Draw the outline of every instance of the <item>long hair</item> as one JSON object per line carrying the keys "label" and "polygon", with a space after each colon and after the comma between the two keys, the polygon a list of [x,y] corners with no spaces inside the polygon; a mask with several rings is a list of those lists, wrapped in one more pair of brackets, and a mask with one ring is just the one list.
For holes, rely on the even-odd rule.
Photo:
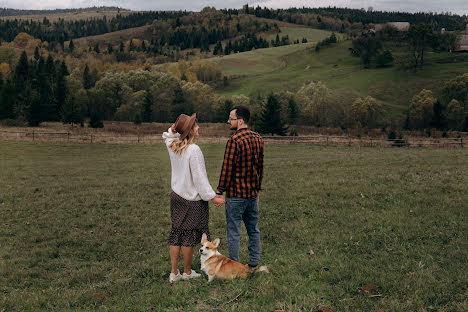
{"label": "long hair", "polygon": [[177,139],[170,143],[169,148],[177,155],[181,156],[183,152],[185,152],[187,148],[188,148],[190,144],[194,143],[194,142],[196,138],[193,128],[193,126],[189,133],[183,140]]}

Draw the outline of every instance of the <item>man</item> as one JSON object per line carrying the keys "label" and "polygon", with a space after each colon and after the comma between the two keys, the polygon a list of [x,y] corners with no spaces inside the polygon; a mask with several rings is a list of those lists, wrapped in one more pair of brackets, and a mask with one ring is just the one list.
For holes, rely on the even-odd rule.
{"label": "man", "polygon": [[249,250],[249,267],[257,267],[261,252],[260,241],[260,232],[258,226],[258,218],[259,214],[258,203],[258,194],[261,189],[263,175],[264,145],[262,137],[258,134],[248,129],[248,124],[250,117],[250,113],[249,109],[243,106],[236,106],[230,113],[228,121],[231,130],[237,130],[227,142],[219,183],[216,194],[221,195],[226,191],[226,204],[225,208],[226,212],[227,236],[229,258],[239,262],[240,236],[241,221],[244,222],[249,238],[248,248]]}

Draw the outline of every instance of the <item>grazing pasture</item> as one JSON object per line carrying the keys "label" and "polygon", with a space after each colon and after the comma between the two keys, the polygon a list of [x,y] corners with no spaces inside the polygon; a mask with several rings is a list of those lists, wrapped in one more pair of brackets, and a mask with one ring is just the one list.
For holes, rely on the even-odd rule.
{"label": "grazing pasture", "polygon": [[[260,196],[260,223],[263,251],[261,264],[269,267],[272,274],[259,274],[245,280],[207,282],[207,278],[169,285],[167,278],[170,269],[168,247],[165,241],[170,230],[169,199],[171,173],[169,158],[164,145],[71,144],[0,141],[0,311],[344,311],[466,311],[468,307],[468,216],[468,152],[463,149],[425,149],[326,147],[266,144],[264,190]],[[225,145],[201,143],[211,184],[216,187]],[[226,255],[224,209],[210,205],[210,229],[212,237],[221,237],[220,252]],[[241,262],[248,262],[245,230],[242,237]],[[193,268],[199,270],[200,260],[195,255]]]}
{"label": "grazing pasture", "polygon": [[[284,26],[280,27],[281,32],[278,34],[280,39],[284,36],[288,35],[291,43],[297,39],[307,38],[309,43],[282,46],[256,50],[219,57],[210,58],[210,60],[217,62],[224,73],[234,76],[251,76],[264,75],[281,69],[287,66],[286,57],[291,54],[313,48],[314,44],[330,36],[332,32],[323,30],[314,29],[306,27],[290,26]],[[265,39],[269,42],[276,39],[276,34],[269,34]],[[343,37],[339,33],[338,38]],[[243,90],[238,90],[241,94]]]}
{"label": "grazing pasture", "polygon": [[213,59],[219,63],[222,71],[232,76],[227,86],[216,90],[220,95],[254,95],[261,93],[278,92],[282,90],[297,91],[305,82],[320,81],[333,91],[334,100],[349,105],[358,97],[372,96],[384,106],[390,117],[397,117],[406,111],[412,98],[423,89],[432,90],[437,97],[445,84],[451,79],[468,71],[468,57],[463,54],[452,54],[447,52],[435,53],[427,53],[425,58],[426,66],[416,72],[404,67],[410,56],[404,47],[390,47],[394,56],[398,58],[394,67],[363,69],[360,58],[351,56],[349,50],[352,44],[350,40],[342,41],[330,46],[323,47],[319,53],[314,51],[315,44],[310,39],[308,43],[284,46],[247,52]]}

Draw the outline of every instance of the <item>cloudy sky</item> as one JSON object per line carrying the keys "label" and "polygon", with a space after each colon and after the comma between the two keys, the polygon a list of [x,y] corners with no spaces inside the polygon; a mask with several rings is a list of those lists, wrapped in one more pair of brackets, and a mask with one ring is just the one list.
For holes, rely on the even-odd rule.
{"label": "cloudy sky", "polygon": [[457,14],[468,14],[468,5],[466,0],[447,0],[443,1],[437,0],[337,0],[333,1],[329,0],[222,0],[152,0],[154,1],[140,0],[127,1],[119,0],[43,0],[39,1],[35,0],[0,0],[0,7],[23,9],[43,9],[66,8],[75,8],[97,6],[115,6],[137,10],[175,10],[184,9],[192,11],[198,11],[204,7],[209,6],[220,8],[241,8],[243,4],[249,3],[249,5],[273,8],[306,7],[323,7],[332,6],[354,8],[366,8],[371,7],[375,10],[392,11],[419,12],[451,12]]}

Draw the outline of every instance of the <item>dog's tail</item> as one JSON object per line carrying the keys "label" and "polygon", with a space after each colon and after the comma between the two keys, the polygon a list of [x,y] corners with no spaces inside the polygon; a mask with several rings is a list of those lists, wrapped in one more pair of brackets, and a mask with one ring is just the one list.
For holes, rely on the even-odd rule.
{"label": "dog's tail", "polygon": [[269,268],[268,270],[267,266],[261,266],[256,268],[255,268],[253,272],[254,273],[261,272],[270,273]]}

